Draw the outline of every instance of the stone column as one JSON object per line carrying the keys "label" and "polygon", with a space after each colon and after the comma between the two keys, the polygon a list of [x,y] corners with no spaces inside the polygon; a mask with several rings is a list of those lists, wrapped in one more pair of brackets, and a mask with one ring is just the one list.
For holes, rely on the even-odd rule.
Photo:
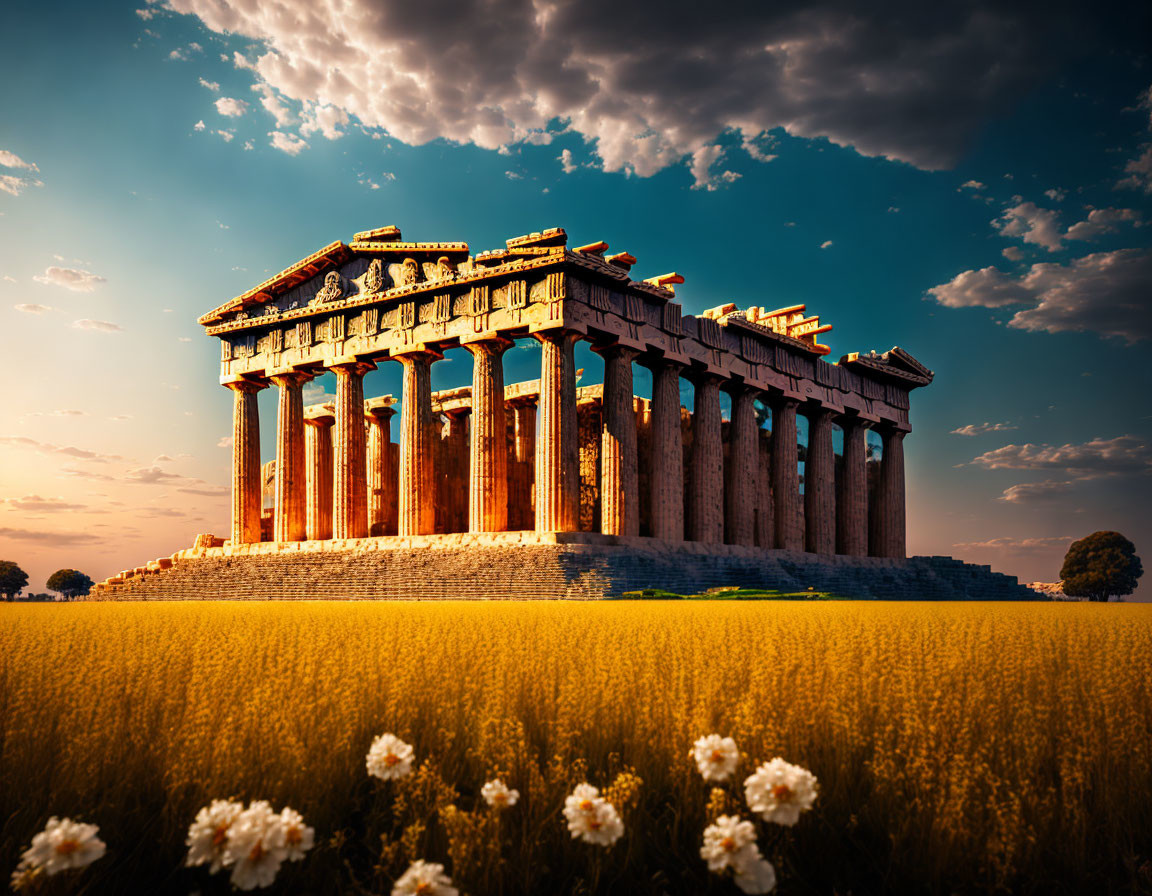
{"label": "stone column", "polygon": [[638,352],[620,345],[600,350],[605,360],[602,407],[603,417],[600,444],[601,488],[601,530],[604,535],[639,536],[639,489],[637,467],[637,427],[633,396],[633,378],[632,363]]}
{"label": "stone column", "polygon": [[779,399],[772,404],[772,486],[774,506],[775,548],[796,551],[803,550],[804,541],[800,523],[800,504],[797,444],[796,414],[798,402],[792,399]]}
{"label": "stone column", "polygon": [[234,393],[232,465],[231,543],[236,544],[261,542],[262,493],[259,432],[259,415],[257,403],[257,392],[267,387],[267,383],[246,380],[230,382],[225,385]]}
{"label": "stone column", "polygon": [[726,541],[730,544],[750,546],[755,545],[755,506],[758,495],[758,477],[759,445],[754,406],[756,391],[743,386],[735,386],[732,391],[732,418],[730,428],[729,463],[726,472]]}
{"label": "stone column", "polygon": [[472,405],[472,426],[469,455],[468,528],[469,532],[500,532],[508,529],[508,444],[502,357],[513,342],[502,338],[490,338],[464,345],[473,356]]}
{"label": "stone column", "polygon": [[277,447],[273,520],[273,540],[279,542],[303,541],[306,533],[306,478],[302,386],[314,377],[311,373],[296,371],[286,371],[269,377],[278,388]]}
{"label": "stone column", "polygon": [[353,362],[332,365],[337,380],[334,439],[333,537],[337,539],[363,538],[368,535],[365,435],[363,384],[364,374],[376,366],[370,362]]}
{"label": "stone column", "polygon": [[381,536],[390,534],[390,523],[395,517],[397,494],[397,485],[390,460],[391,436],[391,419],[396,413],[392,407],[378,398],[365,403],[366,417],[368,426],[367,435],[366,468],[368,532],[369,536]]}
{"label": "stone column", "polygon": [[837,553],[862,557],[868,555],[868,514],[866,458],[866,425],[859,417],[847,416],[840,418],[843,435],[843,455],[841,475],[838,485],[838,503],[836,515],[837,541]]}
{"label": "stone column", "polygon": [[834,554],[836,534],[835,513],[835,463],[833,441],[833,415],[831,410],[816,405],[809,412],[809,433],[805,474],[805,548],[809,553]]}
{"label": "stone column", "polygon": [[330,406],[308,409],[305,416],[306,476],[306,539],[311,540],[326,540],[332,538],[333,481],[332,429],[335,419]]}
{"label": "stone column", "polygon": [[691,470],[691,486],[688,522],[688,539],[700,542],[721,544],[724,540],[724,486],[722,424],[719,396],[720,378],[707,374],[698,376],[695,384]]}
{"label": "stone column", "polygon": [[569,331],[550,331],[534,334],[542,345],[541,375],[539,405],[539,433],[536,446],[536,530],[542,532],[577,531],[579,524],[579,454],[577,433],[574,346],[580,335]]}
{"label": "stone column", "polygon": [[536,448],[536,398],[531,399],[518,399],[513,406],[515,447],[515,461],[523,463],[528,463],[534,460]]}
{"label": "stone column", "polygon": [[773,522],[774,512],[771,487],[771,441],[770,434],[761,428],[757,430],[759,449],[758,482],[756,512],[756,545],[768,550],[774,547],[774,529]]}
{"label": "stone column", "polygon": [[681,365],[658,361],[653,367],[653,384],[650,467],[651,487],[651,524],[653,537],[680,542],[684,537],[684,503],[683,444],[679,382]]}
{"label": "stone column", "polygon": [[903,442],[905,432],[889,426],[881,429],[880,433],[883,441],[882,450],[877,514],[878,556],[901,559],[906,557],[905,493]]}
{"label": "stone column", "polygon": [[432,363],[442,357],[438,352],[420,350],[397,356],[403,367],[403,389],[400,432],[400,454],[398,496],[398,535],[405,536],[431,534],[435,532],[436,492],[433,439],[437,437],[434,427],[431,403],[430,368]]}

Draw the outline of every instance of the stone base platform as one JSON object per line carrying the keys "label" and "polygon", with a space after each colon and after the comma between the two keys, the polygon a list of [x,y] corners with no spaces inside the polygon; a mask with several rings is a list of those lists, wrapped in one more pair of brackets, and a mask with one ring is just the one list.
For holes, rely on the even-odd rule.
{"label": "stone base platform", "polygon": [[727,585],[802,591],[811,588],[864,599],[919,600],[1031,600],[1044,599],[1012,577],[946,557],[916,557],[904,560],[834,556],[730,546],[577,533],[509,532],[483,535],[463,534],[195,547],[119,576],[95,587],[89,599],[135,600],[172,599],[603,599],[650,587],[687,594]]}

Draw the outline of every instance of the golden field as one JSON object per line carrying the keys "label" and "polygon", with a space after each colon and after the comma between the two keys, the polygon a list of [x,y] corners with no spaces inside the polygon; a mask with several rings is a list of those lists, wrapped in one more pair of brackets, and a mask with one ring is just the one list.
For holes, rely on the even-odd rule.
{"label": "golden field", "polygon": [[[741,783],[759,761],[778,756],[810,768],[820,780],[820,799],[799,824],[760,839],[780,877],[779,892],[1152,892],[1152,605],[724,602],[599,603],[185,603],[0,606],[0,874],[7,875],[50,814],[98,823],[109,854],[74,878],[92,892],[227,892],[226,880],[181,867],[184,834],[197,809],[214,797],[262,798],[299,809],[317,832],[317,846],[304,862],[286,868],[277,884],[283,892],[384,892],[415,857],[444,863],[463,893],[738,893],[731,883],[710,877],[698,854],[702,829],[722,808],[740,808]],[[565,794],[582,779],[612,790],[627,831],[611,850],[571,841],[559,815]],[[744,755],[728,794],[711,794],[687,754],[696,737],[714,732],[733,736]],[[364,758],[374,734],[392,731],[415,746],[419,770],[398,783],[367,777]],[[481,802],[478,788],[497,773],[522,793],[520,804],[496,817]]]}

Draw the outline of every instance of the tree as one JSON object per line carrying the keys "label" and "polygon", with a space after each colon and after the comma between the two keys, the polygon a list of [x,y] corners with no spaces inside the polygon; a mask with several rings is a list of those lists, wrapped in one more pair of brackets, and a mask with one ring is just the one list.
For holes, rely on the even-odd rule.
{"label": "tree", "polygon": [[1113,531],[1099,531],[1073,543],[1066,555],[1061,573],[1064,594],[1075,597],[1086,597],[1089,601],[1107,602],[1112,595],[1120,596],[1132,593],[1143,571],[1140,559],[1136,556],[1134,544],[1121,534]]}
{"label": "tree", "polygon": [[85,574],[73,569],[59,569],[47,580],[47,588],[62,594],[67,598],[71,599],[81,595],[87,595],[93,584],[93,580]]}
{"label": "tree", "polygon": [[0,592],[9,602],[28,584],[28,575],[13,561],[0,561]]}

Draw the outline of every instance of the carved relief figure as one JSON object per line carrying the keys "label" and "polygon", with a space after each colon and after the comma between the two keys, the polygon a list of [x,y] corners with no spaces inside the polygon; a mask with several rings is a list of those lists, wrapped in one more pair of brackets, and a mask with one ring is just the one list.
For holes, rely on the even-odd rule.
{"label": "carved relief figure", "polygon": [[370,265],[364,278],[364,290],[368,293],[376,293],[383,289],[385,282],[385,277],[383,263],[381,259],[378,258],[371,261]]}
{"label": "carved relief figure", "polygon": [[410,258],[406,258],[401,266],[400,281],[400,286],[407,286],[415,284],[419,278],[419,268],[415,259]]}
{"label": "carved relief figure", "polygon": [[330,271],[325,277],[324,285],[316,294],[314,301],[318,303],[328,302],[336,300],[342,297],[344,292],[339,272],[335,271]]}

